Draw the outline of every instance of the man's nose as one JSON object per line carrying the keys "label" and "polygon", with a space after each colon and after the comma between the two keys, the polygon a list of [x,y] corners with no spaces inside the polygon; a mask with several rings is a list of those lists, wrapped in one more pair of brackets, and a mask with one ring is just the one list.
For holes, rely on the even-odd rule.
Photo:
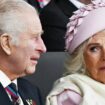
{"label": "man's nose", "polygon": [[43,53],[44,53],[48,50],[47,49],[42,39],[43,46],[42,44]]}
{"label": "man's nose", "polygon": [[47,50],[45,45],[41,37],[40,39],[40,51],[43,53],[45,53]]}

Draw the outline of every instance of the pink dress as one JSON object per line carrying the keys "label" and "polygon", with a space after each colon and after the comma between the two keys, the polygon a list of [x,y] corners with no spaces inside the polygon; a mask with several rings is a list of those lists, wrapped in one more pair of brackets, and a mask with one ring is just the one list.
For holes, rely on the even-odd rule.
{"label": "pink dress", "polygon": [[58,95],[57,98],[58,105],[79,105],[82,99],[82,97],[80,96],[81,95],[71,90],[65,90],[65,91]]}

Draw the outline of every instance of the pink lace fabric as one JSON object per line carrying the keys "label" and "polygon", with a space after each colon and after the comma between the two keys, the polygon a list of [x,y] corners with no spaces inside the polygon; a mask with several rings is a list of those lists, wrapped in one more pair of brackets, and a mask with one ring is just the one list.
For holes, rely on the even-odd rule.
{"label": "pink lace fabric", "polygon": [[67,32],[65,37],[66,41],[66,51],[69,51],[70,47],[70,44],[73,38],[76,34],[79,26],[80,26],[83,21],[84,17],[89,14],[89,12],[100,7],[105,7],[105,2],[103,2],[95,0],[96,1],[92,1],[92,3],[86,6],[81,8],[78,10],[74,12],[74,14],[70,19],[70,21],[67,25]]}
{"label": "pink lace fabric", "polygon": [[82,97],[77,93],[71,90],[67,90],[57,96],[57,99],[58,105],[79,105],[82,99]]}

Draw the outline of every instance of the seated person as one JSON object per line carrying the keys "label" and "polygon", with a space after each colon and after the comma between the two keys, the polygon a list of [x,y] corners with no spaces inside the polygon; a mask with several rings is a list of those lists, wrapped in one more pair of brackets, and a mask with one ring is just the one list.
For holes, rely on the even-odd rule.
{"label": "seated person", "polygon": [[76,11],[72,17],[71,16],[70,21],[67,26],[67,32],[65,37],[66,43],[66,49],[68,52],[69,57],[66,64],[66,67],[68,71],[65,76],[56,81],[52,90],[48,95],[46,105],[105,105],[105,19],[102,17],[105,17],[105,2],[95,2],[95,1],[90,4]]}
{"label": "seated person", "polygon": [[21,77],[25,76],[26,75],[33,74],[36,70],[36,66],[40,57],[42,53],[46,52],[46,48],[41,37],[42,31],[43,33],[40,21],[37,13],[35,9],[36,8],[34,8],[23,0],[0,0],[0,105],[43,105],[43,104],[39,90],[36,85],[35,88],[31,83]]}

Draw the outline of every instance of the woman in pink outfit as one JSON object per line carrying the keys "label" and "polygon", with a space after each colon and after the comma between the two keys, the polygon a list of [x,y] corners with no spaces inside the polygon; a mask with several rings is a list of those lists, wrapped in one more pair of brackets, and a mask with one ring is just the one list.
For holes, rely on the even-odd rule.
{"label": "woman in pink outfit", "polygon": [[80,10],[75,11],[73,16],[70,19],[70,21],[67,26],[67,32],[65,37],[66,43],[66,50],[68,53],[67,59],[68,57],[68,59],[65,64],[67,71],[65,76],[56,81],[52,90],[47,97],[46,105],[105,105],[105,18],[104,20],[105,14],[105,2],[99,1],[93,1],[92,3],[86,6],[79,9]]}

